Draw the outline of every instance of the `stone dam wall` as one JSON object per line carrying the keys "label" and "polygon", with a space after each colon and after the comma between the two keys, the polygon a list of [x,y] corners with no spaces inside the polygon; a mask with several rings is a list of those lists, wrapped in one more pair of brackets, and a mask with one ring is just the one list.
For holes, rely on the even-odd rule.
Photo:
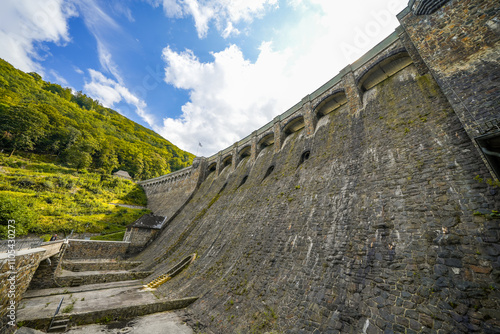
{"label": "stone dam wall", "polygon": [[[141,182],[148,196],[148,206],[156,213],[169,213],[170,221],[158,237],[134,260],[143,262],[137,270],[153,270],[150,280],[163,273],[189,254],[197,253],[197,259],[178,275],[158,288],[157,293],[170,298],[200,296],[187,310],[194,328],[212,333],[500,333],[500,198],[497,172],[489,165],[474,139],[482,133],[473,133],[478,124],[490,124],[498,117],[499,99],[497,80],[492,74],[486,75],[499,52],[498,39],[490,32],[498,28],[498,4],[493,1],[412,1],[399,17],[402,26],[363,57],[282,115],[232,146],[188,168],[176,189],[175,175]],[[467,32],[463,37],[454,26],[459,24]],[[468,47],[468,35],[474,40],[474,47]],[[443,5],[432,12],[433,2]],[[179,192],[186,194],[177,202]]]}

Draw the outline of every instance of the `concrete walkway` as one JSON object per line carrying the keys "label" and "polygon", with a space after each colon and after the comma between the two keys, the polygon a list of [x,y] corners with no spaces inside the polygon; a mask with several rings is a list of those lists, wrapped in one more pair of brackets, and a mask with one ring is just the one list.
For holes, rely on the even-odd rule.
{"label": "concrete walkway", "polygon": [[26,298],[21,301],[18,312],[18,321],[24,321],[52,317],[62,297],[64,298],[60,314],[69,313],[83,313],[102,310],[119,308],[125,305],[129,306],[156,303],[163,298],[158,298],[151,292],[142,290],[140,286],[135,286],[124,286],[97,290],[81,291],[76,291],[71,293],[49,294],[38,291],[39,297]]}
{"label": "concrete walkway", "polygon": [[[183,323],[177,314],[173,312],[162,312],[154,314],[138,317],[127,321],[115,323],[110,323],[106,325],[91,325],[74,327],[67,331],[67,333],[76,334],[99,334],[104,333],[123,334],[127,333],[134,334],[146,333],[151,334],[192,334],[193,330]],[[43,332],[27,328],[20,328],[15,334],[42,334]]]}

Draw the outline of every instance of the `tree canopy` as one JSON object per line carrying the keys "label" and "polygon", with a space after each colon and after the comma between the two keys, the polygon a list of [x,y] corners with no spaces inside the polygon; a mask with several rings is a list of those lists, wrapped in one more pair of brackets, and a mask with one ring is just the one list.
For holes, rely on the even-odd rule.
{"label": "tree canopy", "polygon": [[52,156],[59,162],[78,169],[94,169],[108,174],[119,169],[127,170],[135,180],[153,178],[186,167],[192,163],[193,155],[178,148],[154,132],[128,119],[112,109],[103,107],[100,103],[81,92],[72,93],[71,89],[62,87],[57,84],[46,82],[36,73],[25,73],[16,69],[0,58],[0,149],[10,154],[16,151],[32,152]]}

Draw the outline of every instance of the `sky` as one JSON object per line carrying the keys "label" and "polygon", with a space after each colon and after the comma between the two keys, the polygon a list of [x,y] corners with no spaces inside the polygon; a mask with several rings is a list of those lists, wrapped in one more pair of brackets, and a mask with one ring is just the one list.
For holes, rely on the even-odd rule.
{"label": "sky", "polygon": [[39,73],[44,80],[80,91],[136,122],[153,130],[182,149],[200,156],[210,156],[242,139],[291,107],[318,88],[393,32],[398,25],[396,14],[406,7],[409,0],[105,0],[1,0],[0,5],[0,56],[20,70]]}

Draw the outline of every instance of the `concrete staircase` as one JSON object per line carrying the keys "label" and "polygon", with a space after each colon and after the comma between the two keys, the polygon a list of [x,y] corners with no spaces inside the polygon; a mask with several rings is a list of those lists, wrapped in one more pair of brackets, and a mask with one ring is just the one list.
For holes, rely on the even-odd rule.
{"label": "concrete staircase", "polygon": [[47,331],[48,332],[66,332],[70,320],[68,317],[64,316],[65,317],[59,317],[52,322]]}

